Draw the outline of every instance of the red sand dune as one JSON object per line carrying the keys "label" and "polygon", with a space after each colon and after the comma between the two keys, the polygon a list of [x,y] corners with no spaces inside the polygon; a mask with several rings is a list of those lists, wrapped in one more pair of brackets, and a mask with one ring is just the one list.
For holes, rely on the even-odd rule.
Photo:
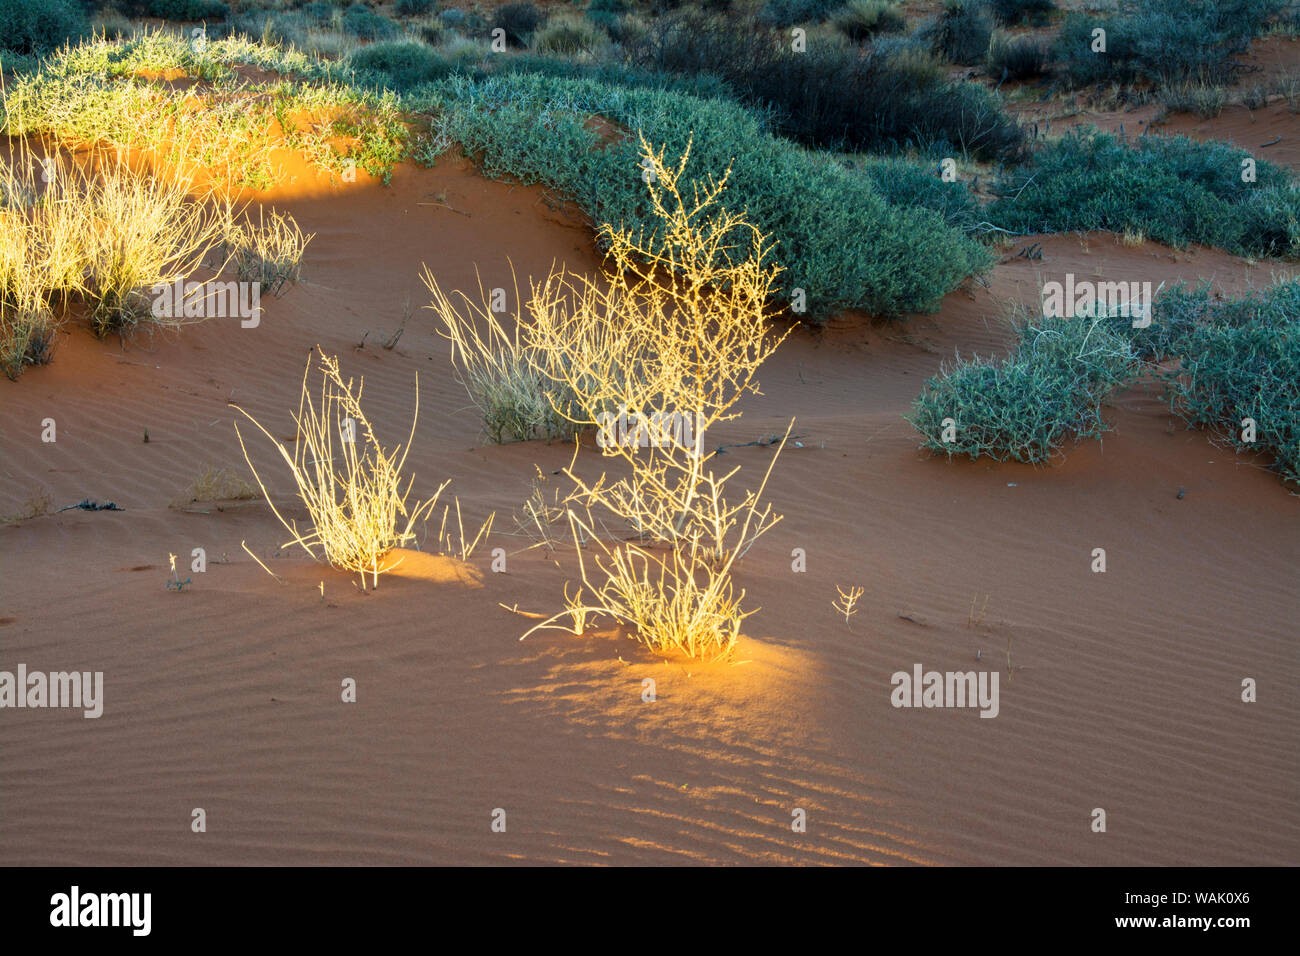
{"label": "red sand dune", "polygon": [[[12,512],[42,484],[59,507],[88,497],[116,500],[124,512],[67,512],[0,527],[0,667],[104,671],[104,716],[90,721],[71,711],[7,710],[0,717],[0,864],[843,862],[955,864],[1286,864],[1300,860],[1296,622],[1300,511],[1277,476],[1173,422],[1156,389],[1133,389],[1108,414],[1115,431],[1047,468],[927,459],[902,416],[928,376],[952,353],[1003,349],[1005,299],[1033,300],[1039,276],[1215,280],[1230,292],[1270,281],[1270,272],[1215,251],[1125,247],[1110,235],[1045,237],[1042,261],[1007,256],[985,286],[952,293],[940,313],[886,326],[847,316],[820,335],[797,332],[762,372],[763,391],[718,438],[739,444],[782,430],[793,416],[802,445],[785,450],[767,493],[785,519],[744,561],[737,580],[757,606],[734,663],[664,663],[617,634],[520,636],[533,622],[498,606],[553,613],[575,563],[534,550],[510,557],[507,574],[489,573],[488,548],[523,549],[529,539],[507,536],[535,472],[559,469],[571,453],[562,443],[484,446],[417,277],[426,262],[446,288],[509,285],[509,261],[524,281],[558,260],[585,271],[598,265],[586,224],[531,189],[485,181],[464,161],[396,171],[391,188],[363,185],[269,197],[316,235],[299,285],[267,304],[260,329],[220,320],[123,347],[74,328],[61,336],[54,363],[0,386],[0,512]],[[284,536],[263,502],[238,502],[195,515],[167,507],[206,462],[244,472],[228,399],[287,437],[308,347],[318,343],[364,381],[366,409],[389,442],[405,440],[419,372],[421,417],[409,466],[426,493],[447,477],[475,525],[495,509],[498,533],[469,563],[417,555],[367,596],[345,574],[275,550]],[[890,674],[919,664],[938,670],[996,669],[1001,675],[1000,715],[890,707]],[[203,546],[210,565],[180,594],[165,589],[169,552],[184,556]],[[260,434],[249,443],[293,515],[292,488]],[[378,348],[376,330],[396,328],[406,296],[416,311],[394,351]],[[831,608],[837,585],[866,589],[849,625]],[[749,475],[766,466],[767,450],[729,450]],[[277,584],[239,547],[243,539],[285,582]],[[1242,678],[1259,680],[1258,703],[1240,702]],[[1089,832],[1094,807],[1108,811],[1108,833]],[[1108,573],[1089,572],[1095,547],[1107,549]],[[807,573],[791,573],[791,549],[807,550]],[[44,418],[57,420],[57,443],[39,441]],[[490,832],[493,809],[507,810],[507,833]],[[190,832],[194,807],[206,809],[207,833]],[[807,810],[807,833],[791,832],[792,809]],[[357,703],[340,702],[345,677],[357,680]],[[643,678],[656,679],[658,700],[641,702]]]}

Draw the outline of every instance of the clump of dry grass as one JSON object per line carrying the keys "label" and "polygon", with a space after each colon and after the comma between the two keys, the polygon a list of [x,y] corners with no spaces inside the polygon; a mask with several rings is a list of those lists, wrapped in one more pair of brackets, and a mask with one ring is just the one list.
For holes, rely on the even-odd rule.
{"label": "clump of dry grass", "polygon": [[[436,314],[444,327],[440,334],[451,342],[451,358],[457,378],[480,413],[486,435],[495,444],[572,435],[577,427],[568,418],[574,397],[564,388],[559,370],[553,366],[559,356],[533,347],[522,338],[523,319],[516,308],[510,332],[492,307],[491,296],[480,284],[478,302],[462,292],[456,292],[466,312],[446,294],[426,266],[421,277],[433,298],[428,308]],[[516,283],[514,302],[521,301]]]}
{"label": "clump of dry grass", "polygon": [[88,174],[82,199],[84,204],[82,226],[86,240],[87,275],[84,291],[93,304],[90,316],[92,327],[99,335],[130,333],[145,322],[165,326],[177,326],[180,321],[151,311],[150,288],[186,281],[202,268],[210,253],[222,243],[223,221],[212,203],[190,197],[190,183],[180,178],[159,179],[134,170],[120,160]]}
{"label": "clump of dry grass", "polygon": [[8,377],[14,380],[26,366],[43,364],[50,359],[57,322],[50,302],[55,294],[80,285],[80,260],[77,224],[78,209],[63,193],[64,179],[56,177],[47,187],[39,165],[21,140],[11,159],[0,165],[0,365]]}
{"label": "clump of dry grass", "polygon": [[305,234],[290,214],[259,208],[257,223],[236,217],[233,207],[228,202],[224,217],[223,242],[233,260],[238,278],[243,281],[257,281],[261,291],[278,295],[286,282],[297,282],[301,274],[301,264],[306,247],[316,234]]}
{"label": "clump of dry grass", "polygon": [[0,516],[0,521],[7,523],[14,523],[42,516],[49,513],[51,509],[52,500],[48,489],[42,486],[31,493],[18,511]]}
{"label": "clump of dry grass", "polygon": [[178,178],[160,179],[132,169],[118,157],[95,154],[83,164],[56,152],[40,156],[20,138],[11,156],[0,165],[0,367],[13,379],[26,367],[50,360],[57,321],[54,310],[74,297],[84,301],[92,328],[98,335],[127,334],[143,325],[173,327],[180,322],[152,310],[152,288],[191,278],[222,239],[222,219],[206,196],[191,197],[187,180]]}
{"label": "clump of dry grass", "polygon": [[321,383],[319,398],[312,396],[308,381],[312,366],[310,357],[304,374],[292,453],[243,408],[235,407],[272,441],[289,468],[311,520],[310,527],[301,531],[295,522],[285,518],[275,506],[236,426],[241,448],[260,489],[278,520],[293,536],[282,546],[299,545],[315,559],[319,547],[326,561],[336,568],[359,573],[364,589],[367,571],[371,574],[371,587],[377,586],[378,575],[395,567],[380,560],[388,551],[414,542],[416,523],[428,517],[448,483],[444,481],[431,498],[408,503],[414,477],[402,489],[402,474],[418,418],[418,378],[415,410],[407,443],[386,451],[379,442],[361,406],[363,383],[342,378],[337,358],[317,353]]}
{"label": "clump of dry grass", "polygon": [[258,497],[258,490],[241,476],[226,468],[208,464],[200,471],[176,500],[172,502],[174,507],[196,502],[245,500],[251,500]]}

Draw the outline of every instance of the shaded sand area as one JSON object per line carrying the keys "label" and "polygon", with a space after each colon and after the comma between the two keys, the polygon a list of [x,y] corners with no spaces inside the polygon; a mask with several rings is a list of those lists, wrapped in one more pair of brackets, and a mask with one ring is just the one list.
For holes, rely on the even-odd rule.
{"label": "shaded sand area", "polygon": [[[761,373],[763,391],[717,439],[737,445],[779,433],[793,416],[800,443],[778,461],[767,495],[786,519],[746,557],[737,578],[757,612],[730,664],[662,662],[618,634],[520,636],[533,622],[498,606],[553,613],[575,563],[509,534],[538,468],[547,476],[569,461],[563,444],[484,445],[417,278],[424,262],[447,288],[510,287],[561,262],[580,270],[598,265],[586,223],[539,190],[486,181],[463,159],[429,170],[397,169],[391,187],[292,188],[266,197],[314,234],[301,283],[270,301],[256,330],[222,319],[123,347],[73,326],[61,336],[53,364],[0,384],[0,513],[14,512],[43,485],[57,508],[89,497],[117,501],[123,512],[68,511],[0,527],[0,669],[104,671],[104,715],[95,721],[68,710],[7,710],[0,714],[0,864],[578,863],[1293,864],[1300,860],[1300,660],[1296,654],[1300,510],[1277,476],[1173,421],[1155,386],[1120,396],[1104,443],[1084,443],[1051,468],[926,459],[902,413],[945,358],[1005,348],[1007,300],[1033,301],[1040,277],[1214,281],[1231,293],[1269,282],[1275,264],[1252,265],[1214,250],[1125,246],[1112,234],[1041,237],[1043,259],[1018,258],[1019,240],[984,284],[951,294],[940,313],[889,326],[846,315],[820,334],[796,332]],[[496,533],[467,563],[417,554],[367,595],[346,575],[277,549],[284,536],[263,501],[168,507],[206,463],[247,473],[234,432],[231,399],[287,438],[308,348],[317,343],[365,381],[364,405],[387,443],[405,440],[419,373],[420,421],[409,465],[420,494],[449,477],[469,523],[497,511]],[[921,664],[928,670],[997,670],[1001,711],[893,709],[890,674]],[[165,588],[169,553],[187,557],[202,546],[209,566],[180,594]],[[250,444],[288,515],[304,517],[267,441]],[[771,452],[751,445],[726,451],[757,482]],[[831,608],[838,586],[866,589],[849,623]],[[391,352],[377,342],[399,325],[408,297],[413,313]],[[240,548],[243,540],[285,581],[278,584]],[[491,547],[509,551],[507,573],[491,573]],[[1259,681],[1258,703],[1240,702],[1245,677]],[[1107,833],[1089,831],[1096,807],[1107,810]],[[41,443],[44,418],[57,420],[57,442]],[[195,807],[206,810],[207,833],[190,832]],[[1107,573],[1089,570],[1097,547],[1107,549]],[[340,701],[343,679],[356,680],[357,703]],[[793,809],[807,811],[807,833],[791,832]],[[490,831],[494,809],[506,810],[507,832]],[[791,572],[795,548],[807,552],[807,572]],[[657,700],[642,701],[643,679],[656,680]]]}

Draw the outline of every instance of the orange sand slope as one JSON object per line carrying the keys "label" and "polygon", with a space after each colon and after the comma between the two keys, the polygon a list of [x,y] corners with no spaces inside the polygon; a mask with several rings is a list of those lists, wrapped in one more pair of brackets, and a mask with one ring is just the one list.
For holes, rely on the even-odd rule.
{"label": "orange sand slope", "polygon": [[[506,536],[534,478],[569,461],[565,445],[484,446],[417,277],[426,262],[446,288],[507,285],[545,272],[555,259],[588,271],[597,265],[586,224],[535,190],[485,181],[462,161],[397,172],[392,185],[273,200],[313,233],[300,284],[266,305],[259,329],[223,319],[122,348],[76,329],[61,337],[54,363],[0,386],[0,514],[14,511],[42,484],[59,507],[89,497],[116,501],[124,512],[67,512],[0,527],[0,669],[103,671],[105,713],[18,709],[0,711],[0,864],[579,863],[1292,864],[1300,861],[1300,667],[1296,646],[1300,511],[1277,476],[1173,423],[1155,388],[1122,395],[1104,443],[1084,443],[1055,468],[926,460],[902,414],[945,357],[1005,346],[1004,300],[1033,300],[1040,275],[1216,281],[1232,292],[1270,281],[1270,271],[1215,252],[1124,247],[1110,234],[1045,238],[1041,262],[1008,255],[987,284],[953,294],[939,314],[888,327],[845,318],[820,335],[795,334],[760,375],[764,391],[718,439],[741,444],[794,426],[801,442],[778,461],[767,496],[787,518],[746,557],[737,581],[758,606],[732,664],[663,663],[616,634],[519,636],[533,623],[498,606],[553,613],[575,568],[536,549],[510,558],[507,574],[489,573],[490,547],[523,548],[529,539]],[[365,382],[365,406],[388,442],[405,440],[419,372],[421,418],[410,462],[418,495],[448,477],[474,525],[496,509],[498,534],[469,563],[417,555],[367,596],[345,575],[292,554],[273,556],[284,534],[262,501],[186,513],[167,506],[207,462],[244,473],[230,399],[287,437],[308,348],[318,342]],[[993,670],[1000,674],[1000,713],[891,707],[891,674],[918,664],[937,671]],[[206,548],[208,569],[180,594],[164,588],[170,552],[186,563],[193,547]],[[265,441],[251,445],[293,515],[292,489]],[[838,585],[866,590],[849,624],[831,608]],[[378,330],[396,328],[408,296],[415,311],[396,349],[380,349]],[[761,475],[767,450],[731,448],[731,461]],[[286,583],[272,579],[239,547],[244,540]],[[1245,677],[1258,680],[1258,703],[1240,701]],[[42,419],[57,420],[57,443],[40,442]],[[1089,571],[1096,547],[1107,549],[1107,574]],[[1090,832],[1093,808],[1106,809],[1107,833]],[[356,679],[357,703],[340,701],[341,681]],[[792,549],[807,551],[807,573],[791,572]],[[191,812],[205,809],[207,833],[191,833]],[[792,832],[793,809],[806,810],[807,832]],[[491,832],[494,809],[506,810],[506,833]],[[657,701],[642,702],[644,678],[657,681]]]}

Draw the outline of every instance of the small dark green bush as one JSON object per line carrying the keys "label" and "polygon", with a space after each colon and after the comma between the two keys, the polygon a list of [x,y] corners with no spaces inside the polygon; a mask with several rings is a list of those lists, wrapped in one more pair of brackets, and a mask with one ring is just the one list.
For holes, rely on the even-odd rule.
{"label": "small dark green bush", "polygon": [[1107,429],[1100,408],[1110,392],[1132,380],[1139,368],[1128,341],[1102,327],[1095,319],[1040,319],[1022,326],[1018,345],[1009,358],[960,360],[927,381],[907,420],[923,435],[922,447],[936,454],[979,456],[1037,464],[1047,462],[1069,442],[1098,437]]}
{"label": "small dark green bush", "polygon": [[985,66],[988,75],[1000,80],[1020,80],[1042,76],[1046,72],[1048,52],[1045,42],[1031,36],[1009,37],[997,32],[991,41]]}
{"label": "small dark green bush", "polygon": [[395,7],[396,13],[401,16],[418,16],[423,15],[431,11],[435,5],[436,0],[397,0]]}
{"label": "small dark green bush", "polygon": [[174,21],[222,20],[229,16],[229,6],[217,0],[149,0],[147,11],[149,16]]}
{"label": "small dark green bush", "polygon": [[1056,8],[1054,0],[989,0],[989,6],[995,19],[1002,25],[1012,25],[1024,22],[1039,24],[1045,23]]}
{"label": "small dark green bush", "polygon": [[539,52],[566,55],[571,55],[590,52],[598,48],[604,40],[603,35],[593,24],[580,20],[563,17],[554,17],[534,33],[533,48]]}
{"label": "small dark green bush", "polygon": [[1239,255],[1300,257],[1300,192],[1287,171],[1264,161],[1255,161],[1256,182],[1243,182],[1243,161],[1251,158],[1248,153],[1224,143],[1200,142],[1184,137],[1144,136],[1131,145],[1112,135],[1090,131],[1076,131],[1039,150],[1033,161],[999,180],[993,188],[1000,197],[988,209],[989,218],[998,225],[1022,232],[1055,232],[1098,229],[1141,232],[1154,240],[1178,247],[1194,242],[1220,247]]}
{"label": "small dark green bush", "polygon": [[786,28],[801,24],[819,23],[825,21],[842,0],[768,0],[761,9],[759,16],[761,21],[773,27]]}
{"label": "small dark green bush", "polygon": [[87,21],[79,4],[66,0],[3,0],[0,4],[0,49],[27,55],[40,55],[53,51],[66,41],[86,35],[89,31]]}
{"label": "small dark green bush", "polygon": [[630,0],[590,0],[586,10],[588,17],[593,18],[604,15],[615,17],[628,13],[633,9]]}
{"label": "small dark green bush", "polygon": [[860,43],[882,33],[902,31],[905,27],[905,22],[898,4],[895,0],[851,0],[832,17],[836,28],[852,41]]}
{"label": "small dark green bush", "polygon": [[381,41],[369,45],[350,54],[346,62],[359,73],[371,76],[382,86],[401,92],[441,79],[456,71],[457,64],[423,43],[411,41]]}
{"label": "small dark green bush", "polygon": [[1024,147],[1025,137],[1018,124],[1002,110],[999,98],[981,85],[948,79],[939,65],[918,49],[874,49],[865,53],[846,44],[820,46],[815,54],[794,52],[781,36],[751,21],[703,17],[694,12],[662,17],[643,41],[627,48],[632,61],[644,68],[683,75],[717,74],[743,104],[771,111],[776,130],[800,143],[817,148],[862,151],[912,148],[947,154],[957,150],[987,159],[1014,159]]}
{"label": "small dark green bush", "polygon": [[933,23],[922,29],[920,36],[929,43],[933,52],[947,61],[961,65],[974,65],[982,62],[987,52],[993,27],[977,0],[946,0],[944,9]]}
{"label": "small dark green bush", "polygon": [[493,28],[504,29],[507,42],[519,47],[525,46],[536,30],[546,19],[543,13],[530,2],[506,4],[498,9],[490,22]]}
{"label": "small dark green bush", "polygon": [[869,157],[862,160],[859,165],[882,197],[893,206],[929,209],[937,213],[951,226],[967,231],[971,230],[981,219],[981,207],[965,183],[943,181],[939,164],[924,165],[901,158]]}
{"label": "small dark green bush", "polygon": [[395,22],[360,3],[353,3],[344,13],[342,20],[342,30],[362,39],[372,40],[394,38],[401,34],[401,29]]}

